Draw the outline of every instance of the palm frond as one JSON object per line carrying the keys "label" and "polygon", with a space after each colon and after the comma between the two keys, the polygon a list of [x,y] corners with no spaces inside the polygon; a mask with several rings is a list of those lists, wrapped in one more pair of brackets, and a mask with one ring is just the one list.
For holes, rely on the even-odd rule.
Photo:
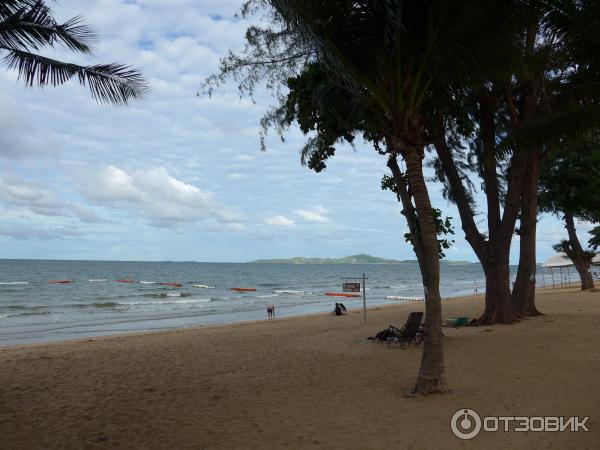
{"label": "palm frond", "polygon": [[592,130],[600,131],[600,104],[591,104],[584,106],[562,111],[539,120],[510,134],[500,143],[499,148],[506,150],[512,148],[527,148],[533,145],[541,145],[548,144],[552,145],[563,144],[567,142],[577,142],[579,138],[583,138]]}
{"label": "palm frond", "polygon": [[82,23],[82,18],[78,16],[73,18],[62,24],[58,24],[53,17],[52,12],[42,0],[34,2],[22,2],[21,9],[8,8],[0,9],[0,46],[6,49],[27,50],[36,50],[44,46],[54,46],[58,43],[73,51],[87,53],[91,51],[90,44],[96,39],[90,27]]}
{"label": "palm frond", "polygon": [[42,87],[49,85],[56,86],[63,84],[70,79],[77,76],[81,85],[88,86],[95,100],[100,103],[121,104],[126,105],[132,100],[140,100],[144,98],[148,90],[147,82],[139,71],[124,65],[116,64],[103,64],[88,66],[81,66],[74,64],[66,63],[21,50],[11,50],[5,58],[9,67],[18,71],[18,76],[29,86],[36,85]]}

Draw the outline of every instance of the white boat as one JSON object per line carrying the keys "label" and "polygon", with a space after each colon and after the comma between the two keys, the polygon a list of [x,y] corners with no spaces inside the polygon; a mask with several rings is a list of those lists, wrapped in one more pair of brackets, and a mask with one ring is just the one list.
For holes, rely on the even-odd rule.
{"label": "white boat", "polygon": [[208,289],[213,289],[216,287],[207,285],[201,284],[192,284],[192,287]]}

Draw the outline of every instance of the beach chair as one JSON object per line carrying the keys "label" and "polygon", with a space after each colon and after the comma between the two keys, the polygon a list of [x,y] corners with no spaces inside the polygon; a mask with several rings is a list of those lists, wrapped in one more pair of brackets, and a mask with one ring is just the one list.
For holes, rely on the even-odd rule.
{"label": "beach chair", "polygon": [[420,340],[417,339],[417,335],[420,331],[421,324],[423,317],[423,312],[411,312],[409,315],[405,324],[402,328],[398,328],[392,325],[389,326],[390,337],[387,340],[388,347],[389,349],[392,343],[398,343],[402,349],[413,343],[420,343]]}

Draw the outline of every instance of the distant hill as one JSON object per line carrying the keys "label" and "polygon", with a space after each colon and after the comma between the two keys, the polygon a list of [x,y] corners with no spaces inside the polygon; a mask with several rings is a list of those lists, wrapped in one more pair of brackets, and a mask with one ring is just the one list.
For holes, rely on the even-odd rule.
{"label": "distant hill", "polygon": [[[337,258],[314,258],[296,257],[284,259],[261,259],[253,261],[249,261],[248,263],[276,264],[389,264],[412,263],[416,263],[416,260],[398,260],[376,257],[366,254],[360,254]],[[455,265],[461,265],[472,264],[468,261],[440,260],[440,262],[444,264]]]}
{"label": "distant hill", "polygon": [[297,257],[285,259],[263,259],[252,261],[249,263],[281,264],[396,264],[401,262],[401,261],[376,257],[365,254],[360,254],[358,255],[353,255],[340,258],[313,258]]}

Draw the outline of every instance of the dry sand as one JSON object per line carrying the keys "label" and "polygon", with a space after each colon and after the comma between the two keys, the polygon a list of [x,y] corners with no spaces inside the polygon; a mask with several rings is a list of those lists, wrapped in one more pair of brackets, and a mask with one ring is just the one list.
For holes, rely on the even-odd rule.
{"label": "dry sand", "polygon": [[[600,294],[572,289],[540,291],[537,305],[547,314],[510,326],[445,329],[446,368],[451,394],[406,398],[402,395],[412,387],[418,369],[422,347],[400,350],[364,340],[389,324],[402,325],[409,311],[422,310],[422,302],[369,310],[367,327],[363,325],[361,311],[351,311],[347,317],[316,316],[23,347],[0,348],[0,449],[100,448],[159,449],[210,448],[438,449],[467,448],[515,449],[600,449]],[[473,408],[483,416],[563,415],[590,416],[587,425],[591,432],[510,432],[482,433],[472,441],[460,441],[450,431],[450,418],[457,409]],[[477,316],[482,310],[482,296],[444,301],[444,317]]]}

